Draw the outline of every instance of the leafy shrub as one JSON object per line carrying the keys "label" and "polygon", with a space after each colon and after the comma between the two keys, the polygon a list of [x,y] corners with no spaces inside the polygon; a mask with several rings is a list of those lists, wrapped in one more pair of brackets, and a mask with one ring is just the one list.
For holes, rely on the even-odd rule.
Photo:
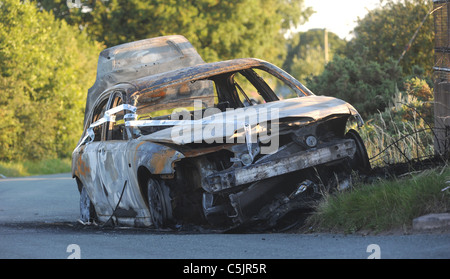
{"label": "leafy shrub", "polygon": [[352,59],[335,55],[330,63],[327,64],[323,73],[307,80],[307,85],[315,94],[333,96],[344,100],[352,104],[360,112],[363,117],[367,117],[387,107],[394,94],[397,84],[402,84],[402,71],[392,59],[386,63],[380,64],[374,61],[366,61],[362,55]]}
{"label": "leafy shrub", "polygon": [[100,46],[88,40],[85,35],[63,21],[55,20],[51,13],[44,11],[39,11],[33,3],[28,1],[4,0],[0,2],[0,57],[2,62],[0,68],[0,132],[0,160],[22,160],[26,159],[35,160],[45,158],[69,156],[77,142],[82,131],[86,94],[89,87],[95,82],[96,64]]}

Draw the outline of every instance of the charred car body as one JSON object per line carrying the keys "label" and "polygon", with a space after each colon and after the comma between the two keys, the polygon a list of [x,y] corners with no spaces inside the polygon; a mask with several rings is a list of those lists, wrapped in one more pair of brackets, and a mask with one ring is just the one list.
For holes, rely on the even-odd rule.
{"label": "charred car body", "polygon": [[[353,170],[366,171],[370,168],[364,144],[355,130],[346,131],[347,120],[354,118],[362,125],[359,114],[349,103],[330,97],[316,96],[294,78],[270,63],[254,58],[205,63],[186,39],[181,36],[165,36],[122,45],[105,50],[100,54],[96,84],[88,92],[85,115],[84,132],[73,154],[72,173],[77,182],[80,193],[81,221],[113,222],[124,225],[162,228],[176,224],[191,223],[210,224],[220,228],[231,228],[245,224],[258,224],[271,227],[288,214],[306,206],[309,199],[326,188],[339,188],[349,183],[349,175]],[[281,89],[296,97],[282,100],[274,91]]]}

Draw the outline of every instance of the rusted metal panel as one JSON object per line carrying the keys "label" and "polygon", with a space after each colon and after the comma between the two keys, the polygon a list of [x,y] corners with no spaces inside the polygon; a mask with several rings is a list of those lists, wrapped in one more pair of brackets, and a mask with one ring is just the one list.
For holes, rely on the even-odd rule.
{"label": "rusted metal panel", "polygon": [[140,139],[138,140],[133,140],[131,146],[128,151],[133,158],[133,164],[137,166],[146,166],[152,174],[174,174],[174,163],[180,160],[185,157],[182,153],[178,151],[166,146],[145,141]]}
{"label": "rusted metal panel", "polygon": [[[100,222],[105,222],[114,214],[117,220],[115,222],[125,225],[138,226],[151,226],[149,210],[138,182],[136,171],[139,166],[147,166],[150,171],[154,174],[174,174],[173,163],[184,157],[181,153],[162,145],[136,140],[119,142],[115,141],[95,142],[83,146],[82,151],[75,155],[76,161],[74,176],[78,177],[85,186],[89,196],[95,208]],[[120,198],[120,205],[114,213],[115,208],[118,203]],[[127,181],[127,186],[124,191],[124,185]]]}
{"label": "rusted metal panel", "polygon": [[353,140],[346,140],[341,143],[337,143],[330,146],[308,150],[266,162],[228,171],[218,172],[204,177],[207,184],[204,188],[209,191],[214,192],[218,192],[233,187],[269,178],[312,167],[329,162],[332,162],[347,157],[353,157],[356,149],[356,146]]}

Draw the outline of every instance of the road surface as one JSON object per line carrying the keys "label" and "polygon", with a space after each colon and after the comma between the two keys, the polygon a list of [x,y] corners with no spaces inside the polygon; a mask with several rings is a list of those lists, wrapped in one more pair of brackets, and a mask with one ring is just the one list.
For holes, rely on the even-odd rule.
{"label": "road surface", "polygon": [[428,234],[422,233],[406,235],[377,235],[303,234],[289,233],[227,234],[201,231],[197,230],[189,232],[158,232],[152,229],[140,228],[113,228],[85,227],[77,222],[79,210],[78,200],[79,196],[75,181],[67,174],[0,179],[0,259],[65,259],[69,258],[96,259],[212,259],[338,259],[396,258],[400,259],[417,258],[450,259],[450,234]]}

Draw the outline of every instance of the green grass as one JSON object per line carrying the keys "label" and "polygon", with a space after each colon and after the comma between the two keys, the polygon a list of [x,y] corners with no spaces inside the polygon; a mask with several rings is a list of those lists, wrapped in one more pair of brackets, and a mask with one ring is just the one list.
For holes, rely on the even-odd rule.
{"label": "green grass", "polygon": [[410,177],[392,180],[384,180],[368,185],[359,185],[348,191],[329,195],[317,206],[316,211],[308,220],[308,224],[316,230],[325,231],[335,231],[349,233],[365,230],[377,232],[395,229],[410,229],[413,219],[422,215],[430,213],[446,212],[450,210],[450,189],[442,191],[450,182],[450,167],[444,168],[428,170]]}
{"label": "green grass", "polygon": [[70,172],[71,170],[71,159],[43,159],[45,160],[37,161],[11,162],[0,162],[0,174],[7,177],[16,177],[36,175],[40,175],[61,173]]}

